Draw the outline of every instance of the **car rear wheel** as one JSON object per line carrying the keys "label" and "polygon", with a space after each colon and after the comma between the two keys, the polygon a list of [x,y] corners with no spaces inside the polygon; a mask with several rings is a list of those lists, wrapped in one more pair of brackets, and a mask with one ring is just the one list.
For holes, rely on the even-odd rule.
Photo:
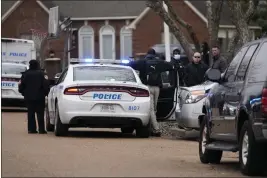
{"label": "car rear wheel", "polygon": [[143,126],[143,127],[136,128],[136,136],[140,138],[148,138],[150,135],[150,129],[151,131],[150,126],[150,121],[148,125],[147,123],[147,126]]}
{"label": "car rear wheel", "polygon": [[242,173],[249,176],[254,176],[263,174],[264,170],[264,165],[266,164],[266,160],[265,155],[264,145],[256,142],[252,129],[249,123],[249,121],[245,121],[243,125],[240,133],[239,152],[239,161]]}
{"label": "car rear wheel", "polygon": [[199,153],[200,161],[205,164],[211,163],[212,164],[219,164],[221,160],[223,151],[218,150],[209,150],[204,147],[211,142],[211,138],[210,140],[207,126],[206,121],[205,119],[201,124],[200,132],[199,147]]}
{"label": "car rear wheel", "polygon": [[66,136],[68,133],[68,125],[64,124],[63,125],[60,119],[58,107],[56,107],[56,115],[54,128],[54,132],[56,136]]}
{"label": "car rear wheel", "polygon": [[125,128],[121,128],[121,132],[124,134],[132,134],[134,132],[134,128],[126,127]]}
{"label": "car rear wheel", "polygon": [[45,110],[46,110],[45,114],[46,112],[46,130],[50,132],[54,131],[54,127],[50,122],[49,112],[47,106]]}

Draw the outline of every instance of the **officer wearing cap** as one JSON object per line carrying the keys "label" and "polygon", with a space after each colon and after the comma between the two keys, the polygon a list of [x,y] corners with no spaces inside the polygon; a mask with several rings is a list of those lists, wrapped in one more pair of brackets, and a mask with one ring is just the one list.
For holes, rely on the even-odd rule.
{"label": "officer wearing cap", "polygon": [[36,129],[35,114],[36,113],[37,114],[38,126],[38,130],[40,134],[44,134],[47,133],[45,129],[44,119],[45,99],[49,92],[49,85],[48,78],[40,68],[39,62],[36,60],[31,60],[29,63],[29,69],[22,74],[21,81],[19,85],[19,91],[24,97],[27,106],[28,122],[28,133],[38,133]]}

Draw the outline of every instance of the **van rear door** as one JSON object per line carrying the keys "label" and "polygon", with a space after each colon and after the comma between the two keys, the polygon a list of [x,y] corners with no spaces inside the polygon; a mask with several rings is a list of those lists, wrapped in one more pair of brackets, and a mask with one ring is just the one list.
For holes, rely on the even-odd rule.
{"label": "van rear door", "polygon": [[17,42],[16,42],[12,40],[8,41],[8,40],[3,41],[3,39],[1,43],[2,45],[2,61],[9,62],[20,62],[27,61],[27,62],[31,60],[32,58],[32,53],[31,55],[32,49],[32,45],[31,43]]}

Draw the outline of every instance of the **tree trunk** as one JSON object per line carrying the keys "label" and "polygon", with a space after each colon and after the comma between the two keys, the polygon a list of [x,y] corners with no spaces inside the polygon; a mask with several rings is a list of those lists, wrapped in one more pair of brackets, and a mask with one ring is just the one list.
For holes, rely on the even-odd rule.
{"label": "tree trunk", "polygon": [[259,0],[249,0],[247,7],[247,9],[243,10],[241,6],[242,4],[240,3],[244,3],[246,2],[227,0],[228,4],[229,7],[232,13],[232,21],[235,26],[236,26],[236,31],[234,35],[230,41],[228,45],[227,56],[229,62],[232,57],[233,57],[235,52],[246,43],[250,41],[251,39],[250,31],[248,27],[250,21],[252,17],[256,10],[259,3]]}
{"label": "tree trunk", "polygon": [[161,0],[147,0],[147,6],[151,8],[155,13],[159,15],[164,22],[168,25],[170,30],[173,34],[179,41],[187,56],[190,58],[192,57],[194,52],[192,49],[186,37],[183,33],[180,28],[177,24],[169,15],[166,11],[163,6],[163,1]]}
{"label": "tree trunk", "polygon": [[189,34],[195,46],[195,49],[198,51],[202,50],[201,49],[200,43],[198,38],[197,37],[195,32],[192,27],[192,25],[186,22],[175,13],[177,12],[175,12],[173,7],[170,1],[171,0],[163,0],[165,3],[167,5],[169,14],[172,19],[177,22],[183,27],[187,29],[187,31]]}
{"label": "tree trunk", "polygon": [[[209,39],[209,43],[211,47],[217,44],[218,42],[218,35],[220,20],[223,3],[223,0],[219,0],[215,1],[207,0],[206,3],[207,10],[208,28]],[[210,66],[211,67],[213,63],[213,60],[210,52],[209,62]]]}

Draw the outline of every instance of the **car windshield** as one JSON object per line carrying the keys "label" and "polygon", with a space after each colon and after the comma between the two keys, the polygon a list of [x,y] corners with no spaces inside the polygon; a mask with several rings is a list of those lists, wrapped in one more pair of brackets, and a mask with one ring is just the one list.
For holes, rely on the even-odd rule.
{"label": "car windshield", "polygon": [[74,81],[85,81],[85,80],[89,81],[100,80],[109,81],[113,81],[136,82],[136,79],[134,74],[132,70],[130,69],[120,67],[100,66],[82,66],[78,67],[75,67],[74,70],[73,77]]}
{"label": "car windshield", "polygon": [[7,64],[3,64],[2,62],[2,74],[12,74],[21,75],[21,73],[26,71],[27,69],[27,67],[25,66],[17,65]]}

